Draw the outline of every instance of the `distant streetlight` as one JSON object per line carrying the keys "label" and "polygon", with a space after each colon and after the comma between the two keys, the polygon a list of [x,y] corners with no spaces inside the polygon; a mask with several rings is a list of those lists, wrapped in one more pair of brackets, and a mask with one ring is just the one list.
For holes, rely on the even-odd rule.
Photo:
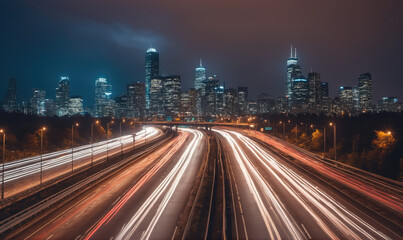
{"label": "distant streetlight", "polygon": [[[108,122],[107,125],[107,161],[109,157],[109,128],[110,124],[114,124],[114,121],[110,121],[112,122]],[[112,119],[114,119],[113,116]]]}
{"label": "distant streetlight", "polygon": [[280,121],[280,124],[283,124],[283,136],[285,140],[285,122]]}
{"label": "distant streetlight", "polygon": [[41,136],[41,148],[40,155],[41,153],[40,158],[40,183],[42,186],[43,180],[43,132],[46,131],[46,127],[42,127],[40,130]]}
{"label": "distant streetlight", "polygon": [[73,165],[74,158],[73,154],[74,156],[74,127],[78,127],[79,125],[80,124],[76,123],[74,124],[73,124],[71,128],[72,134],[72,150],[71,152],[72,156],[71,169],[73,173],[74,167],[74,163]]}
{"label": "distant streetlight", "polygon": [[334,134],[334,160],[337,161],[337,157],[336,144],[336,138],[337,140],[336,135],[336,123],[333,124],[332,122],[328,125],[333,126]]}
{"label": "distant streetlight", "polygon": [[390,135],[392,134],[391,131],[388,131],[387,134]]}
{"label": "distant streetlight", "polygon": [[[91,124],[91,168],[93,165],[93,145],[94,141],[93,130],[93,125],[94,125],[92,121]],[[95,123],[96,124],[98,125],[99,124],[99,120],[96,120]]]}
{"label": "distant streetlight", "polygon": [[4,130],[2,129],[0,129],[0,133],[3,134],[3,146],[2,163],[2,185],[1,194],[1,198],[4,199],[4,192],[5,188],[4,183],[5,185],[5,153],[6,141],[5,143],[6,138],[6,134]]}
{"label": "distant streetlight", "polygon": [[123,147],[121,139],[122,137],[122,126],[121,128],[122,122],[125,123],[126,122],[124,118],[120,123],[120,140],[121,152],[122,155],[123,151]]}
{"label": "distant streetlight", "polygon": [[323,127],[323,158],[326,158],[326,124],[324,124]]}

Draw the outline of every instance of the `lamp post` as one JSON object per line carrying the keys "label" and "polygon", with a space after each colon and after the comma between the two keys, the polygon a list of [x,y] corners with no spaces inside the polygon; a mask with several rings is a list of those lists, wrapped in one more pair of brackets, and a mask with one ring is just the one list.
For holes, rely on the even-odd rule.
{"label": "lamp post", "polygon": [[46,129],[46,127],[42,127],[40,130],[41,134],[41,143],[40,160],[40,183],[42,186],[43,180],[43,133]]}
{"label": "lamp post", "polygon": [[121,139],[122,137],[122,127],[121,129],[122,122],[125,123],[125,119],[123,119],[120,123],[120,139],[121,153],[122,156],[123,152],[123,147]]}
{"label": "lamp post", "polygon": [[107,161],[109,157],[109,128],[110,124],[112,124],[115,122],[113,121],[109,122],[107,124]]}
{"label": "lamp post", "polygon": [[285,140],[285,122],[280,121],[280,124],[283,124],[283,137]]}
{"label": "lamp post", "polygon": [[333,126],[334,134],[334,160],[337,161],[337,157],[336,146],[336,125],[335,123],[333,124],[332,122],[328,125]]}
{"label": "lamp post", "polygon": [[107,124],[107,161],[108,159],[108,150],[109,136],[109,121]]}
{"label": "lamp post", "polygon": [[[94,141],[93,130],[93,125],[94,125],[92,121],[91,124],[91,168],[93,165],[93,145]],[[94,122],[97,124],[99,124],[99,121],[97,120]]]}
{"label": "lamp post", "polygon": [[3,135],[3,146],[2,163],[2,185],[1,194],[1,198],[4,199],[4,195],[5,185],[4,187],[5,181],[5,147],[6,147],[5,143],[6,135],[4,130],[2,129],[1,128],[0,133],[4,134]]}
{"label": "lamp post", "polygon": [[78,127],[79,125],[80,124],[77,123],[73,124],[71,129],[72,131],[72,150],[71,152],[72,156],[71,169],[73,173],[74,167],[74,163],[73,165],[74,158],[73,153],[74,155],[74,126]]}
{"label": "lamp post", "polygon": [[324,132],[323,136],[324,140],[324,151],[323,149],[324,158],[326,158],[326,124],[324,124]]}

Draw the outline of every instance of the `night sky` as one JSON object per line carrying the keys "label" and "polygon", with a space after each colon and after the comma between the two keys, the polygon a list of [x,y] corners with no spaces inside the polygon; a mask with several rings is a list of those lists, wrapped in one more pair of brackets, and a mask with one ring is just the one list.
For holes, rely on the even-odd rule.
{"label": "night sky", "polygon": [[145,75],[144,54],[149,47],[154,47],[160,52],[160,73],[182,75],[182,89],[186,90],[194,85],[194,69],[202,58],[208,75],[217,74],[227,87],[248,86],[251,98],[255,100],[260,93],[267,93],[274,97],[283,96],[286,77],[286,58],[290,57],[290,44],[296,47],[302,70],[305,75],[312,69],[320,73],[323,81],[329,81],[330,95],[335,96],[340,85],[352,86],[357,84],[357,78],[360,73],[369,72],[373,75],[374,101],[384,96],[396,96],[403,100],[403,79],[402,75],[403,55],[403,0],[347,0],[343,1],[329,0],[276,0],[248,1],[243,0],[183,1],[133,1],[101,0],[91,1],[37,0],[26,1],[2,0],[0,4],[0,99],[4,97],[8,80],[12,76],[17,77],[18,99],[29,99],[33,87],[47,90],[47,98],[54,98],[56,86],[61,75],[69,76],[71,83],[71,95],[83,95],[85,105],[92,105],[94,96],[94,82],[97,77],[105,77],[113,84],[113,96],[124,94],[126,85],[131,82],[144,81]]}

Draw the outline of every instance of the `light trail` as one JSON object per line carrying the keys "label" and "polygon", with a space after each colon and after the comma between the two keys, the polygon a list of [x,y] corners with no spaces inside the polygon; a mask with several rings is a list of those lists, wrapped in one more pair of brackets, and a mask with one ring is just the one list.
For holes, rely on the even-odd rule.
{"label": "light trail", "polygon": [[[104,159],[106,155],[111,156],[120,153],[121,149],[125,150],[133,147],[133,135],[127,135],[122,137],[100,142],[74,147],[73,157],[71,149],[67,149],[51,153],[44,154],[42,163],[43,173],[49,173],[45,175],[53,175],[47,178],[47,180],[58,176],[67,172],[71,171],[72,159],[75,169],[84,165],[89,165],[92,157],[94,162]],[[11,162],[5,164],[4,180],[5,184],[8,183],[18,184],[18,182],[25,179],[29,179],[40,173],[40,166],[41,162],[40,155]],[[144,144],[146,139],[152,139],[161,134],[161,130],[151,127],[147,127],[147,133],[144,129],[136,134],[135,139],[135,145]],[[23,186],[18,192],[28,188],[27,186]],[[11,195],[17,193],[15,187],[13,187],[14,192]],[[6,195],[10,196],[10,192]],[[52,170],[57,169],[57,172]],[[64,169],[60,169],[62,166]]]}
{"label": "light trail", "polygon": [[228,141],[235,156],[235,158],[241,169],[250,191],[258,207],[271,239],[281,239],[281,237],[278,228],[278,224],[276,224],[274,218],[269,212],[264,203],[264,200],[259,192],[257,185],[263,189],[263,197],[268,200],[276,214],[276,218],[281,219],[282,221],[282,226],[284,226],[288,229],[288,233],[290,234],[289,238],[296,239],[303,239],[303,235],[299,229],[295,225],[292,217],[278,200],[274,192],[262,177],[252,165],[242,149],[228,133],[222,131],[214,130],[219,133]]}
{"label": "light trail", "polygon": [[[141,234],[141,239],[149,239],[157,223],[165,209],[177,187],[185,172],[203,138],[203,135],[200,131],[188,129],[182,129],[182,131],[186,133],[186,136],[190,134],[194,135],[192,141],[187,145],[185,150],[181,155],[179,159],[167,175],[144,202],[134,215],[131,218],[122,228],[116,237],[116,239],[129,239],[133,238],[133,235],[141,224],[145,224],[147,226],[142,235]],[[183,147],[184,141],[187,137],[182,137],[183,141],[177,144],[177,148],[171,149],[157,165],[156,165],[130,189],[102,219],[93,227],[91,229],[84,239],[91,239],[97,231],[104,225],[108,224],[111,220],[118,212],[137,191],[156,174],[167,161],[172,158],[173,154],[178,151],[179,148]],[[149,222],[145,221],[146,217],[150,215],[153,209],[157,208],[150,221]]]}
{"label": "light trail", "polygon": [[322,174],[323,174],[360,192],[360,193],[365,195],[393,209],[403,213],[403,203],[402,199],[382,190],[383,188],[373,187],[373,185],[367,184],[358,178],[350,174],[346,174],[346,173],[334,168],[321,163],[312,157],[308,155],[302,153],[297,149],[290,145],[286,145],[270,137],[262,135],[261,133],[257,133],[256,137],[266,142],[287,154],[297,159],[307,165],[313,168]]}
{"label": "light trail", "polygon": [[[312,218],[320,229],[327,234],[328,238],[336,239],[342,235],[342,238],[351,238],[358,239],[362,238],[369,239],[388,239],[390,238],[378,230],[350,211],[344,206],[331,197],[322,190],[309,182],[304,178],[280,162],[249,138],[239,133],[231,131],[220,131],[216,131],[223,136],[230,144],[231,148],[235,153],[236,159],[241,168],[243,174],[246,179],[255,179],[255,184],[262,188],[265,195],[271,202],[270,206],[275,209],[281,217],[282,222],[276,224],[280,227],[286,225],[288,232],[292,231],[301,234],[301,230],[288,214],[282,208],[281,201],[275,194],[270,194],[272,190],[269,183],[262,178],[261,173],[258,172],[258,168],[243,152],[242,148],[231,135],[234,135],[254,156],[264,167],[264,170],[272,176],[294,199]],[[250,188],[258,205],[261,205],[260,200],[259,193],[254,191],[255,187],[248,182]],[[292,238],[301,238],[302,235],[292,235]],[[267,213],[261,210],[262,215]],[[337,232],[331,230],[335,228]],[[274,236],[270,235],[271,239]],[[281,238],[277,235],[276,238]]]}

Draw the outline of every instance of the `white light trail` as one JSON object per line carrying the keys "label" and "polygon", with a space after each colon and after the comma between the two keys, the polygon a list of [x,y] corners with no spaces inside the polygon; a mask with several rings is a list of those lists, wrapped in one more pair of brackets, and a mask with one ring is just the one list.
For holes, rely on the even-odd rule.
{"label": "white light trail", "polygon": [[193,157],[196,151],[197,147],[201,142],[203,138],[203,135],[200,131],[188,129],[182,129],[182,131],[188,131],[195,135],[191,142],[187,146],[184,152],[181,156],[176,164],[173,168],[160,184],[147,199],[131,219],[122,229],[117,236],[116,239],[131,239],[134,233],[146,217],[152,208],[156,207],[156,203],[161,197],[163,198],[152,218],[151,222],[148,224],[146,229],[141,236],[141,239],[149,239],[151,234],[155,227],[159,219],[176,189],[180,181]]}
{"label": "white light trail", "polygon": [[[357,239],[361,238],[372,239],[390,239],[390,238],[353,213],[322,190],[280,162],[266,151],[260,147],[257,143],[239,133],[231,131],[217,131],[227,138],[232,138],[229,133],[235,135],[265,168],[265,170],[271,174],[308,214],[312,217],[318,226],[331,238],[338,238],[342,233],[345,238],[352,238]],[[336,233],[331,230],[331,227],[335,228],[341,233]],[[257,169],[252,163],[252,168]],[[234,140],[234,144],[238,145]],[[322,218],[326,218],[326,221]]]}

